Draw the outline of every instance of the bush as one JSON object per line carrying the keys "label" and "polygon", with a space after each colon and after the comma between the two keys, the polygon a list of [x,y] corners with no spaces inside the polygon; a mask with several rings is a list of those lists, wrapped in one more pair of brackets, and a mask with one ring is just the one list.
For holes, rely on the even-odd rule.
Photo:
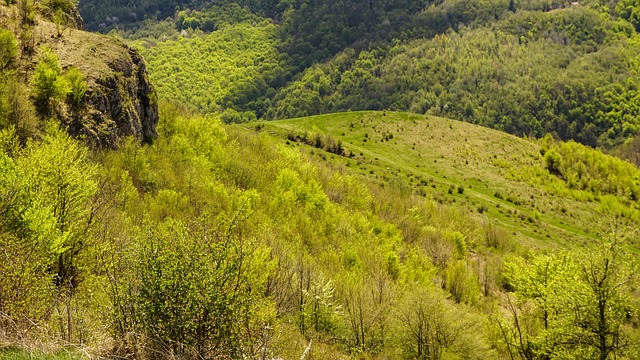
{"label": "bush", "polygon": [[18,6],[20,14],[22,26],[31,26],[35,24],[36,17],[34,4],[34,0],[18,0]]}
{"label": "bush", "polygon": [[[149,226],[146,236],[140,240],[134,278],[121,285],[129,288],[120,298],[121,304],[114,305],[132,310],[116,314],[116,323],[134,323],[133,328],[125,330],[133,331],[141,336],[138,340],[148,351],[161,353],[177,357],[210,359],[223,357],[243,358],[243,347],[250,336],[265,329],[255,327],[259,317],[270,317],[270,310],[257,300],[264,289],[266,260],[266,254],[248,241],[241,241],[232,230],[240,220],[234,218],[225,222],[224,230],[218,231],[205,230],[212,226],[203,219],[193,231],[177,221],[169,219],[162,223]],[[250,213],[242,213],[243,218]]]}
{"label": "bush", "polygon": [[64,98],[68,91],[67,83],[62,76],[62,70],[59,64],[58,57],[49,49],[44,49],[41,58],[38,62],[32,79],[34,95],[34,101],[42,115],[48,115],[53,102]]}
{"label": "bush", "polygon": [[550,173],[557,175],[562,174],[560,169],[562,162],[562,156],[554,149],[550,149],[552,150],[547,151],[544,156],[547,168]]}
{"label": "bush", "polygon": [[0,71],[14,68],[16,65],[17,54],[18,48],[16,39],[13,33],[8,30],[0,29]]}
{"label": "bush", "polygon": [[68,100],[74,105],[78,105],[82,100],[87,90],[87,83],[84,74],[78,69],[74,67],[71,67],[64,76],[68,85]]}

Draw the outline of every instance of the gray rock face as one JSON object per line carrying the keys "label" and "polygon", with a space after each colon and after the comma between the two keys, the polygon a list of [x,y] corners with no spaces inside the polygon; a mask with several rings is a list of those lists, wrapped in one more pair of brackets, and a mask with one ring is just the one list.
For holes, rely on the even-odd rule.
{"label": "gray rock face", "polygon": [[112,148],[117,146],[118,139],[127,136],[132,136],[144,142],[151,142],[157,135],[156,128],[158,121],[157,95],[151,83],[149,82],[145,63],[137,51],[128,48],[128,56],[112,59],[107,64],[111,72],[89,82],[89,88],[86,94],[86,114],[77,119],[70,128],[71,134],[83,136],[94,146]]}

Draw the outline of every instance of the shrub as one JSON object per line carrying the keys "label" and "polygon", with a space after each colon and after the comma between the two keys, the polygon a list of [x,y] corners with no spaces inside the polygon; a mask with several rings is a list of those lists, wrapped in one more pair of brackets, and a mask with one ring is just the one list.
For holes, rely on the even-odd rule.
{"label": "shrub", "polygon": [[33,85],[35,103],[41,113],[45,115],[48,114],[52,103],[63,98],[68,93],[67,83],[62,76],[62,70],[59,64],[58,57],[49,49],[45,48],[41,57],[36,66],[32,81]]}
{"label": "shrub", "polygon": [[35,17],[36,17],[34,4],[34,0],[19,0],[18,3],[19,13],[20,11],[21,22],[23,27],[27,26],[31,26],[35,24]]}
{"label": "shrub", "polygon": [[[152,226],[148,229],[148,236],[141,240],[137,259],[136,280],[122,286],[129,286],[130,296],[122,296],[123,303],[118,305],[130,308],[133,312],[116,315],[128,317],[135,325],[133,329],[139,336],[148,351],[158,352],[181,358],[242,358],[243,344],[253,331],[265,331],[264,328],[255,328],[260,321],[253,321],[262,316],[270,317],[269,310],[260,308],[262,304],[256,299],[265,286],[265,253],[245,241],[240,241],[233,232],[212,232],[201,229],[193,231],[179,222],[170,219],[163,223]],[[229,229],[233,229],[236,220],[231,220]]]}
{"label": "shrub", "polygon": [[0,71],[14,68],[16,65],[17,52],[18,48],[16,39],[13,33],[8,30],[0,29]]}
{"label": "shrub", "polygon": [[64,76],[68,85],[68,100],[74,105],[78,105],[82,100],[87,90],[87,83],[84,74],[78,69],[74,67],[71,67]]}
{"label": "shrub", "polygon": [[562,163],[562,156],[554,149],[550,149],[552,150],[547,151],[544,156],[547,168],[549,172],[556,175],[560,175],[561,173],[560,167]]}

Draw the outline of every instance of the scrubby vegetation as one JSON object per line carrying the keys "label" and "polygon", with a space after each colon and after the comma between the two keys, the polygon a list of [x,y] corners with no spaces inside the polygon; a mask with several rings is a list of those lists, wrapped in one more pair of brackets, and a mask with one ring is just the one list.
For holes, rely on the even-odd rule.
{"label": "scrubby vegetation", "polygon": [[[45,337],[125,356],[196,356],[204,358],[274,356],[298,358],[310,344],[309,357],[337,358],[349,355],[402,358],[439,358],[450,356],[479,359],[564,353],[581,358],[597,358],[602,351],[620,358],[634,358],[635,311],[633,265],[623,254],[636,241],[622,234],[583,237],[590,252],[587,259],[571,244],[562,255],[544,260],[563,263],[547,274],[564,286],[546,295],[554,302],[544,302],[524,284],[540,281],[536,267],[544,255],[527,256],[529,245],[548,247],[534,237],[519,244],[504,222],[488,223],[470,207],[438,198],[438,189],[425,197],[401,177],[381,182],[348,166],[336,171],[310,154],[336,156],[311,143],[308,151],[263,133],[222,125],[216,118],[187,115],[185,108],[164,104],[157,142],[146,146],[124,139],[118,151],[94,153],[50,123],[41,139],[20,146],[12,126],[3,130],[1,172],[3,273],[1,299],[5,342],[18,343]],[[609,306],[603,324],[589,306],[603,293]],[[479,188],[461,184],[449,197],[474,197]],[[391,126],[409,127],[394,114],[377,115]],[[591,274],[608,278],[601,291],[590,286]],[[309,138],[326,142],[330,135],[317,127]],[[518,341],[521,323],[531,324],[523,343]],[[587,318],[572,318],[570,309],[579,309]],[[603,342],[598,342],[599,326],[607,326]],[[569,273],[576,289],[564,287]],[[396,133],[392,141],[406,141],[405,135]],[[566,312],[551,311],[551,306],[565,306]],[[381,127],[370,117],[363,120],[371,126]],[[551,313],[543,327],[541,312]],[[604,260],[616,265],[602,268]],[[379,136],[372,130],[371,143]],[[613,285],[624,280],[625,288]]]}
{"label": "scrubby vegetation", "polygon": [[[0,358],[67,359],[89,357],[157,359],[193,358],[330,359],[639,359],[638,278],[640,170],[629,162],[604,154],[592,146],[614,147],[621,157],[632,158],[637,147],[636,79],[637,25],[634,2],[569,4],[555,1],[332,1],[222,1],[210,6],[191,1],[108,2],[82,1],[91,28],[113,29],[145,53],[161,98],[158,138],[115,137],[113,149],[99,148],[88,139],[69,136],[96,85],[121,80],[96,77],[90,63],[72,66],[33,36],[37,22],[57,18],[55,31],[47,32],[49,44],[76,43],[65,37],[60,9],[70,16],[69,2],[19,0],[0,38]],[[275,121],[254,121],[335,111],[342,113]],[[143,65],[136,74],[135,91],[147,84]],[[488,127],[542,139],[520,139]],[[123,104],[133,100],[115,86]],[[117,71],[134,72],[127,61]],[[136,51],[125,49],[122,56],[134,57]],[[467,121],[461,122],[436,116],[446,115]]]}

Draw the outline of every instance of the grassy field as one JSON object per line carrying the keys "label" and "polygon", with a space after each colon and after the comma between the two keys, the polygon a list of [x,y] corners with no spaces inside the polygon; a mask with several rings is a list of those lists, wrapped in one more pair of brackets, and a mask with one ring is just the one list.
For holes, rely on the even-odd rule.
{"label": "grassy field", "polygon": [[[442,203],[457,204],[485,221],[495,223],[512,233],[515,240],[534,247],[547,248],[584,246],[596,238],[601,204],[593,200],[578,200],[573,196],[563,196],[552,190],[552,186],[563,186],[562,179],[553,179],[553,184],[545,183],[544,174],[548,175],[539,141],[518,138],[501,132],[450,119],[404,113],[378,112],[350,112],[260,123],[258,127],[284,140],[291,146],[299,146],[307,153],[318,159],[327,161],[334,166],[367,178],[383,186],[396,186],[426,197],[431,197]],[[328,135],[341,142],[347,156],[341,156],[288,140],[296,135],[312,137],[316,134]]]}

